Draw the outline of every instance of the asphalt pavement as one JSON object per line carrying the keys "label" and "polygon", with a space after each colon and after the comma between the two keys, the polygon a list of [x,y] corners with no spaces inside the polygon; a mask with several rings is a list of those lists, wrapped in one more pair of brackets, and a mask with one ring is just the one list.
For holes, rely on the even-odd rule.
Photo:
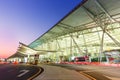
{"label": "asphalt pavement", "polygon": [[38,64],[37,66],[35,65],[28,65],[12,64],[0,64],[0,80],[120,80],[120,67],[115,67],[103,66],[87,65],[81,65],[71,64],[73,65],[69,64]]}
{"label": "asphalt pavement", "polygon": [[11,64],[0,64],[0,80],[31,80],[35,77],[38,76],[42,71],[43,73],[43,69],[41,67],[30,65],[25,65]]}

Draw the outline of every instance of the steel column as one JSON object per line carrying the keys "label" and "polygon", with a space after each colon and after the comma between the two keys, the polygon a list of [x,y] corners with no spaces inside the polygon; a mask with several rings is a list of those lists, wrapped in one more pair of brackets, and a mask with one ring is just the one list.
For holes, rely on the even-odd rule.
{"label": "steel column", "polygon": [[73,35],[71,33],[70,36],[74,43],[78,49],[80,53],[84,53],[82,51],[79,47],[77,43],[73,37]]}

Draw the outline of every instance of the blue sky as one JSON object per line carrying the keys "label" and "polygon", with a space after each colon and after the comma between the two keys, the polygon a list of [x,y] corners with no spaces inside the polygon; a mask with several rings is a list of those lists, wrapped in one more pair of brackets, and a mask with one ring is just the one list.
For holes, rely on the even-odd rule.
{"label": "blue sky", "polygon": [[7,57],[13,54],[17,51],[17,46],[18,48],[19,42],[20,42],[24,43],[28,45],[29,44],[43,34],[48,30],[67,14],[76,6],[80,3],[81,0],[0,0],[0,45],[0,57]]}

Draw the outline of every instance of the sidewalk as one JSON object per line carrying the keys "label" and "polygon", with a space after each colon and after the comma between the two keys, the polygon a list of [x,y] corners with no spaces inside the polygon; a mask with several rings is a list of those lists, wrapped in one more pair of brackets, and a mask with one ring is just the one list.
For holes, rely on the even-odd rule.
{"label": "sidewalk", "polygon": [[120,80],[120,67],[106,66],[90,65],[71,65],[69,66],[73,66],[77,68],[78,69],[82,68],[83,69],[87,71],[85,72],[89,72],[90,70],[90,74],[91,73],[95,71],[102,73],[103,75],[107,77],[111,80]]}
{"label": "sidewalk", "polygon": [[59,67],[47,65],[40,65],[43,69],[44,67],[44,69],[43,73],[42,73],[34,79],[32,80],[92,80],[87,77],[73,70],[70,70]]}

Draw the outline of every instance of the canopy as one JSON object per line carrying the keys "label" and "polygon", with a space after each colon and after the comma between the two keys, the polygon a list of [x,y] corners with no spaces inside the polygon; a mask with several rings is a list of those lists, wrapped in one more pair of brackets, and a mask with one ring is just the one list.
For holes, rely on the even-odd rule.
{"label": "canopy", "polygon": [[[96,27],[100,27],[99,23],[97,22],[100,22],[100,19],[106,19],[108,20],[104,23],[107,24],[118,22],[120,22],[120,0],[84,0],[70,12],[62,19],[57,23],[49,30],[45,33],[30,44],[29,43],[29,47],[34,48],[40,45],[49,41],[55,40],[56,39],[61,36],[69,34],[76,32],[81,31],[92,28]],[[98,23],[98,25],[95,24]]]}
{"label": "canopy", "polygon": [[22,58],[27,57],[27,55],[17,52],[16,53],[9,57],[8,59],[11,58],[19,58],[17,57]]}

